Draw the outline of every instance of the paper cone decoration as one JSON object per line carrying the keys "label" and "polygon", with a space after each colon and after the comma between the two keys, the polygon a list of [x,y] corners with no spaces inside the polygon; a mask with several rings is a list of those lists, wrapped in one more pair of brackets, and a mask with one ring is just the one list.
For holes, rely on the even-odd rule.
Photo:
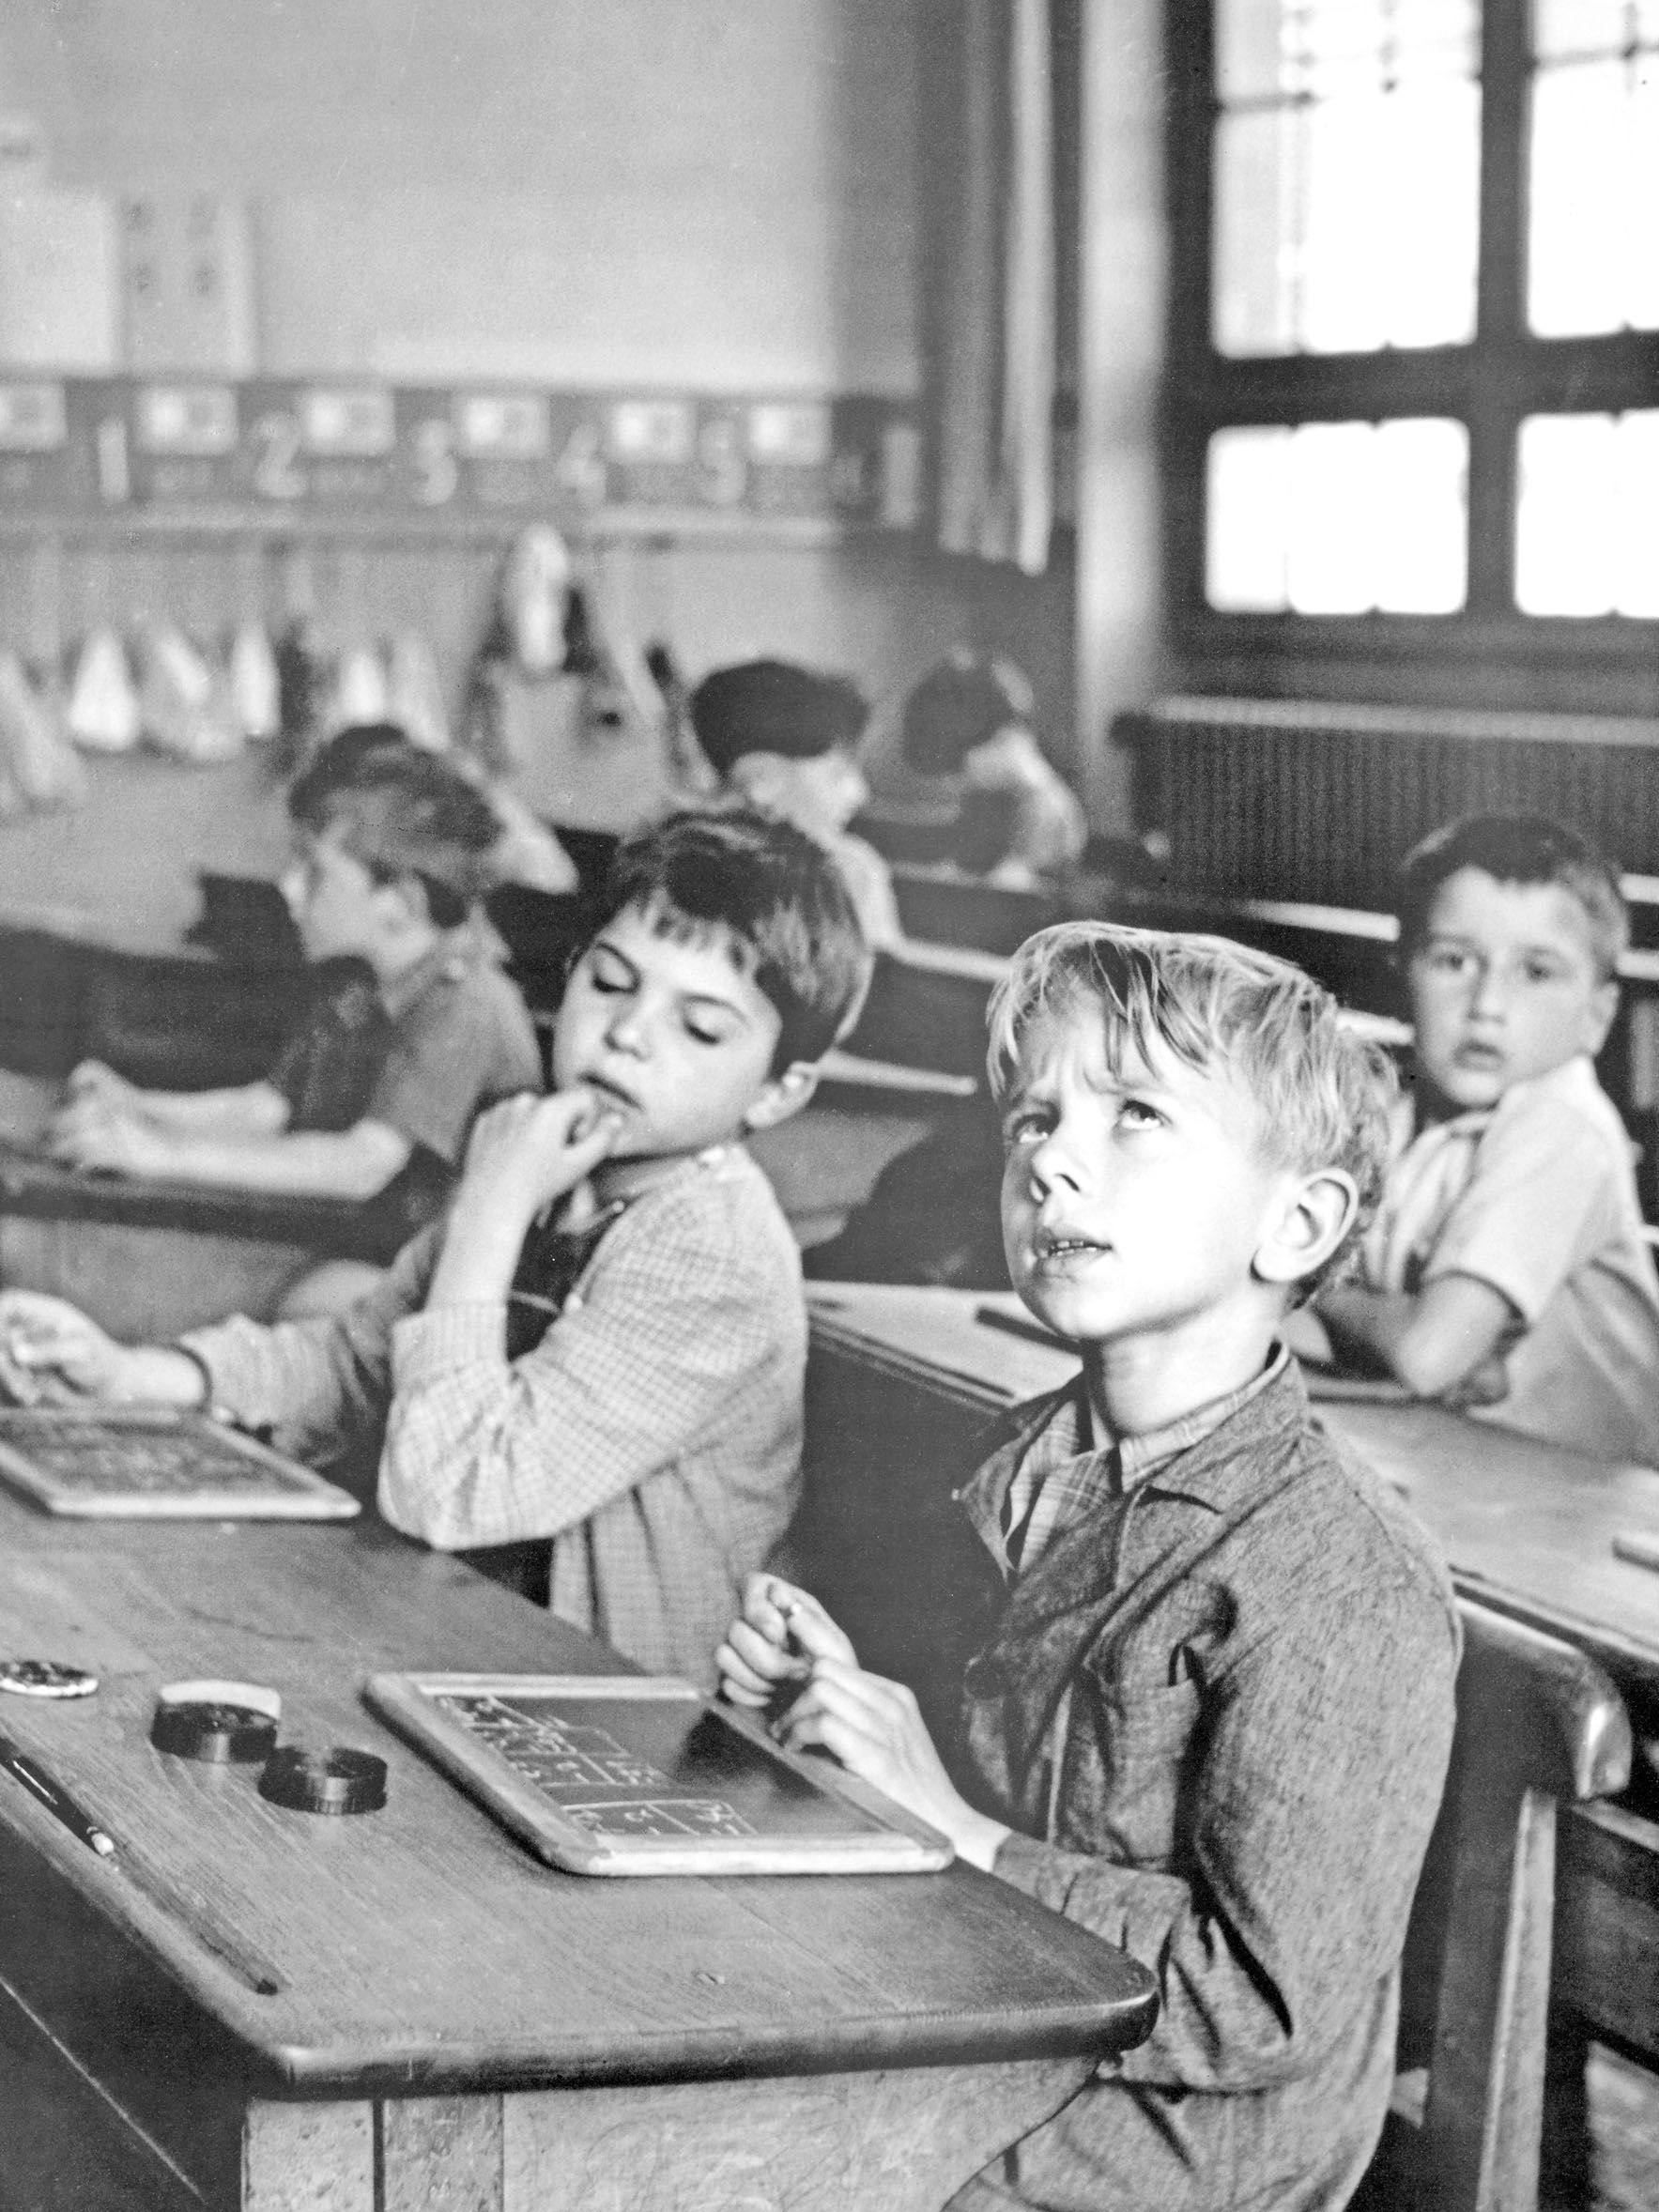
{"label": "paper cone decoration", "polygon": [[146,632],[141,643],[140,711],[144,736],[160,749],[199,765],[229,760],[241,750],[242,740],[232,720],[227,690],[215,684],[213,670],[203,655],[177,629],[164,624]]}
{"label": "paper cone decoration", "polygon": [[509,557],[501,586],[501,607],[512,640],[514,660],[519,673],[533,677],[548,675],[565,665],[564,612],[572,571],[569,551],[557,530],[541,524],[522,531]]}
{"label": "paper cone decoration", "polygon": [[434,653],[422,634],[405,630],[392,637],[388,657],[388,718],[403,730],[413,744],[430,752],[448,750],[450,736],[439,673]]}
{"label": "paper cone decoration", "polygon": [[281,702],[278,668],[271,642],[262,623],[249,620],[238,626],[233,637],[228,657],[227,675],[233,719],[244,739],[262,744],[276,738],[281,729]]}
{"label": "paper cone decoration", "polygon": [[68,743],[54,707],[36,690],[16,653],[0,653],[0,750],[19,796],[34,808],[77,806],[88,792],[85,769]]}
{"label": "paper cone decoration", "polygon": [[88,751],[115,753],[129,750],[137,745],[141,732],[140,704],[125,648],[116,632],[105,627],[92,630],[84,639],[74,672],[67,714],[68,733],[74,744]]}
{"label": "paper cone decoration", "polygon": [[391,718],[386,668],[377,650],[372,644],[361,643],[346,648],[340,655],[325,719],[327,735],[352,726],[385,722]]}

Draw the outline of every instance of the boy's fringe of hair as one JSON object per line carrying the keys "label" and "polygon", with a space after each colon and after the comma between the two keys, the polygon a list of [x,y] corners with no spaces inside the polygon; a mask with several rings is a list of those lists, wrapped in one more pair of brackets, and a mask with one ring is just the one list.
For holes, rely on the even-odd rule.
{"label": "boy's fringe of hair", "polygon": [[1575,899],[1589,921],[1592,948],[1604,981],[1612,976],[1631,936],[1628,914],[1615,867],[1574,826],[1537,815],[1503,812],[1465,816],[1436,829],[1413,847],[1400,866],[1395,901],[1400,922],[1400,955],[1407,960],[1425,936],[1436,894],[1450,878],[1467,868],[1481,870],[1504,885],[1556,885]]}
{"label": "boy's fringe of hair", "polygon": [[1098,1009],[1107,1068],[1115,1072],[1161,1047],[1190,1068],[1224,1069],[1258,1104],[1267,1157],[1301,1174],[1339,1168],[1352,1176],[1359,1201],[1347,1237],[1318,1275],[1298,1286],[1301,1296],[1336,1272],[1376,1210],[1390,1157],[1390,1110],[1399,1088],[1392,1064],[1382,1048],[1344,1022],[1332,995],[1290,963],[1216,936],[1150,930],[1083,920],[1045,928],[1021,946],[990,1002],[988,1071],[997,1100],[1006,1098],[1017,1077],[1024,1037],[1034,1020],[1087,1006]]}
{"label": "boy's fringe of hair", "polygon": [[630,906],[641,908],[663,934],[695,938],[716,929],[728,938],[737,964],[750,975],[781,1019],[772,1072],[818,1060],[854,1022],[868,984],[871,961],[845,881],[832,856],[791,822],[735,804],[678,813],[625,840],[612,861],[598,905],[597,928]]}
{"label": "boy's fringe of hair", "polygon": [[324,745],[288,791],[287,806],[292,822],[315,835],[335,832],[341,844],[379,882],[413,875],[425,888],[430,917],[438,928],[456,927],[496,881],[492,856],[502,837],[502,822],[484,793],[449,762],[416,746],[397,724],[361,724],[346,728]]}

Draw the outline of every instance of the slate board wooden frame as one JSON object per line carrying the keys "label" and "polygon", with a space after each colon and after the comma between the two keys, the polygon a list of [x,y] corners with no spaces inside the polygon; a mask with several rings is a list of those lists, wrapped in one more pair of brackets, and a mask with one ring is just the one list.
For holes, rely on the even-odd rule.
{"label": "slate board wooden frame", "polygon": [[[954,1854],[948,1839],[830,1762],[805,1759],[776,1743],[756,1718],[705,1697],[691,1682],[667,1676],[405,1673],[374,1675],[364,1685],[364,1698],[376,1713],[550,1865],[571,1873],[611,1877],[933,1872],[949,1866]],[[757,1762],[753,1770],[794,1776],[822,1804],[823,1820],[791,1833],[603,1835],[573,1817],[438,1701],[454,1697],[485,1697],[551,1705],[559,1721],[587,1727],[602,1706],[614,1728],[617,1706],[695,1708],[702,1725],[724,1732],[733,1754],[742,1743]],[[673,1791],[653,1790],[657,1804]],[[693,1802],[683,1789],[677,1802]]]}
{"label": "slate board wooden frame", "polygon": [[[346,1521],[361,1513],[360,1501],[347,1492],[229,1424],[204,1413],[146,1406],[0,1408],[0,1482],[54,1515],[88,1518]],[[177,1455],[179,1480],[176,1488],[135,1486],[136,1447],[150,1440]],[[80,1441],[106,1461],[90,1478],[54,1468],[48,1456],[70,1449]]]}

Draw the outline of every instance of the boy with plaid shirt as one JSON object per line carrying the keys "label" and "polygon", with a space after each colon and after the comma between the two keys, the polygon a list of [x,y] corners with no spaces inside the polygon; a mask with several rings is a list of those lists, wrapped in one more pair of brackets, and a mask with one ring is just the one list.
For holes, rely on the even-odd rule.
{"label": "boy with plaid shirt", "polygon": [[597,929],[575,966],[554,1027],[552,1095],[509,1098],[478,1122],[450,1213],[405,1248],[383,1287],[338,1319],[263,1327],[238,1317],[169,1346],[119,1347],[63,1302],[19,1292],[0,1295],[0,1376],[14,1396],[213,1404],[301,1456],[325,1457],[384,1422],[376,1499],[392,1524],[446,1550],[550,1539],[550,1605],[644,1666],[710,1679],[712,1647],[745,1582],[786,1531],[797,1498],[806,1330],[797,1251],[775,1197],[741,1140],[799,1110],[864,985],[868,959],[835,864],[791,826],[742,811],[676,817],[621,848]]}

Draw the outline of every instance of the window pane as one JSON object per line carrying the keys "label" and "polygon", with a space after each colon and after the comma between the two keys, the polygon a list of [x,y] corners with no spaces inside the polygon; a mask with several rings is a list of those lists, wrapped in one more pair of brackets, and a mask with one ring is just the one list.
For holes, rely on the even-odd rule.
{"label": "window pane", "polygon": [[1568,55],[1606,54],[1621,51],[1627,44],[1659,37],[1659,0],[1533,0],[1533,52],[1539,58],[1553,59]]}
{"label": "window pane", "polygon": [[1659,617],[1659,409],[1624,415],[1538,416],[1525,420],[1520,427],[1515,598],[1522,612],[1538,615]]}
{"label": "window pane", "polygon": [[1659,326],[1659,50],[1643,54],[1570,64],[1542,69],[1534,84],[1531,101],[1528,315],[1532,330],[1546,336]]}
{"label": "window pane", "polygon": [[1210,439],[1207,477],[1206,595],[1211,606],[1226,611],[1295,611],[1311,614],[1448,613],[1463,605],[1466,586],[1467,434],[1460,423],[1440,420],[1406,420],[1376,425],[1356,422],[1221,431]]}
{"label": "window pane", "polygon": [[1225,430],[1213,436],[1208,445],[1206,494],[1206,597],[1211,607],[1227,611],[1281,611],[1288,606],[1285,550],[1288,540],[1288,467],[1291,432],[1284,428]]}
{"label": "window pane", "polygon": [[1218,82],[1221,105],[1215,147],[1214,344],[1233,357],[1467,343],[1474,331],[1480,108],[1476,69],[1479,15],[1473,0],[1221,0],[1218,9]]}

